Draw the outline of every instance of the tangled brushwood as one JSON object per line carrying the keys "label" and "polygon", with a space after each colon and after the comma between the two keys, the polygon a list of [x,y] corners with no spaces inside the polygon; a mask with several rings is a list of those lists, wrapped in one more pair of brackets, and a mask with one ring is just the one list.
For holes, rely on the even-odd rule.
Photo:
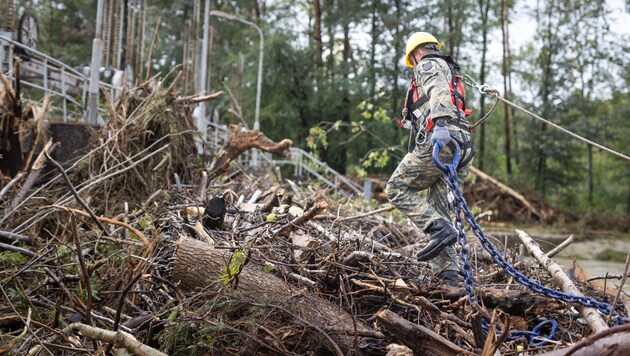
{"label": "tangled brushwood", "polygon": [[[479,305],[469,304],[463,289],[440,284],[427,266],[414,258],[425,237],[390,207],[340,196],[312,182],[289,179],[269,161],[253,171],[234,161],[250,147],[286,156],[292,141],[273,142],[260,132],[230,127],[230,139],[222,142],[222,149],[197,156],[196,135],[191,119],[191,105],[215,97],[177,98],[172,89],[146,83],[128,92],[106,108],[105,121],[88,152],[63,167],[51,157],[56,144],[40,144],[19,174],[3,176],[0,196],[3,212],[0,222],[0,354],[27,355],[47,354],[62,355],[90,354],[179,355],[231,354],[248,355],[335,355],[358,354],[372,355],[451,354],[563,354],[570,350],[576,355],[614,348],[622,353],[630,349],[627,325],[608,329],[607,317],[533,293],[512,281],[470,237]],[[626,316],[627,295],[614,291],[609,281],[606,291],[582,279],[576,265],[569,274],[582,293],[610,303]],[[508,341],[506,330],[527,330],[550,318],[560,323],[555,338],[543,346],[532,347],[522,338]],[[500,246],[510,262],[529,277],[549,286],[554,283],[546,270],[508,246]],[[9,117],[13,109],[2,102],[2,117]],[[490,325],[489,333],[481,325],[484,317]],[[539,334],[546,335],[551,331],[543,328]]]}

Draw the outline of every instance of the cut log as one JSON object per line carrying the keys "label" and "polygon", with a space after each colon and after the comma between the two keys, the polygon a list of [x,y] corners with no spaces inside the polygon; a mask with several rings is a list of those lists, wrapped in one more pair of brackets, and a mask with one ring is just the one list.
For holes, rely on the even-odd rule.
{"label": "cut log", "polygon": [[[519,236],[530,253],[541,265],[545,267],[557,285],[566,293],[578,296],[583,296],[567,275],[565,274],[560,266],[547,256],[544,253],[536,242],[528,235],[524,231],[516,230]],[[599,313],[596,308],[588,308],[581,305],[576,306],[578,310],[586,320],[593,332],[596,333],[604,330],[608,328],[605,322]]]}
{"label": "cut log", "polygon": [[472,355],[473,353],[461,348],[447,339],[439,335],[432,330],[423,326],[414,324],[405,319],[393,312],[388,310],[383,310],[377,314],[378,325],[382,328],[385,335],[389,338],[412,349],[415,355],[437,355],[441,356],[460,355]]}
{"label": "cut log", "polygon": [[[330,330],[344,330],[351,333],[356,329],[359,334],[363,332],[373,332],[368,326],[358,321],[353,321],[353,317],[349,313],[335,305],[309,292],[299,289],[270,273],[265,272],[256,266],[246,264],[238,276],[238,290],[247,298],[258,303],[264,303],[281,306],[286,305],[286,309],[295,310],[297,315],[311,325],[319,326],[323,331],[330,332],[329,335],[344,353],[352,349],[354,338],[343,333],[335,333]],[[176,242],[175,259],[172,278],[184,292],[189,292],[199,288],[206,288],[213,281],[219,281],[219,277],[225,274],[226,262],[230,260],[228,251],[216,249],[201,241],[188,238],[182,238]],[[325,345],[332,352],[337,353],[335,345]],[[220,283],[215,283],[219,289],[226,285]]]}
{"label": "cut log", "polygon": [[221,174],[226,171],[230,163],[246,150],[253,148],[257,148],[263,151],[273,153],[287,158],[290,152],[289,149],[293,143],[290,139],[285,139],[278,143],[271,140],[258,130],[246,131],[241,130],[240,126],[236,125],[230,125],[230,139],[227,143],[221,150],[212,164],[210,170],[209,181],[211,181]]}

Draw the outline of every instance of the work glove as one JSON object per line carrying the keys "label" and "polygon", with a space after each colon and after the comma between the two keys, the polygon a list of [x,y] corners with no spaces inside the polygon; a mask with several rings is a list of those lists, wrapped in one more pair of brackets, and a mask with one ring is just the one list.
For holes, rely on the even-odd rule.
{"label": "work glove", "polygon": [[433,132],[430,139],[432,143],[432,144],[436,144],[441,148],[443,148],[450,142],[451,138],[450,134],[448,130],[445,126],[438,126],[434,127]]}

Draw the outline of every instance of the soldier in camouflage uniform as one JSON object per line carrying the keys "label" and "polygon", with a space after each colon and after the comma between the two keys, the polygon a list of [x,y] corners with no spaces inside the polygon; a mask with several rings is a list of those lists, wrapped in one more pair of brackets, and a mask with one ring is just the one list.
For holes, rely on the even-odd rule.
{"label": "soldier in camouflage uniform", "polygon": [[[438,144],[441,148],[439,156],[441,162],[448,163],[453,160],[453,138],[461,147],[461,162],[458,168],[458,183],[461,188],[474,154],[468,129],[471,125],[464,116],[469,113],[463,106],[463,87],[454,83],[458,67],[450,57],[439,55],[440,43],[431,35],[420,31],[412,35],[408,41],[406,62],[409,67],[413,68],[414,78],[410,90],[415,90],[415,96],[411,100],[409,95],[403,111],[403,118],[413,124],[410,151],[402,160],[387,183],[386,190],[389,201],[427,234],[429,242],[417,255],[419,261],[429,261],[433,272],[446,283],[453,285],[461,285],[461,279],[458,274],[459,260],[454,247],[457,235],[450,218],[447,186],[442,177],[442,172],[432,161],[433,144]],[[452,87],[461,94],[461,105],[451,92]]]}

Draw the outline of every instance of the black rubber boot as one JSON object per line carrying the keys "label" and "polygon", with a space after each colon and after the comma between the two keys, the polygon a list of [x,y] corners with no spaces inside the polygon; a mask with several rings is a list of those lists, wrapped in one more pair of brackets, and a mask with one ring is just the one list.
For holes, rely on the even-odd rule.
{"label": "black rubber boot", "polygon": [[458,271],[452,270],[444,270],[438,274],[438,278],[445,284],[455,287],[462,287],[463,285],[463,278],[459,273]]}
{"label": "black rubber boot", "polygon": [[417,255],[417,259],[420,261],[426,261],[433,258],[444,248],[454,243],[457,237],[457,233],[452,224],[444,219],[438,219],[430,224],[424,231],[428,236],[429,242]]}

